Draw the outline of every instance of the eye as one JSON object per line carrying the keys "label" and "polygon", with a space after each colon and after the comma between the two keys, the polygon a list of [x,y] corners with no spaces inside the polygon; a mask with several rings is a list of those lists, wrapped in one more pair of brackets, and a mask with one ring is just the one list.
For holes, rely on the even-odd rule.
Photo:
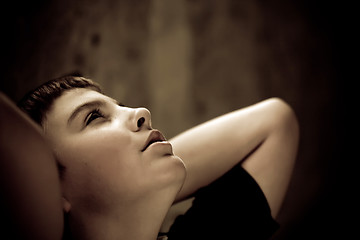
{"label": "eye", "polygon": [[90,124],[90,123],[98,118],[103,118],[104,116],[104,114],[99,110],[101,109],[95,109],[91,111],[87,116],[85,120],[85,122],[86,126]]}

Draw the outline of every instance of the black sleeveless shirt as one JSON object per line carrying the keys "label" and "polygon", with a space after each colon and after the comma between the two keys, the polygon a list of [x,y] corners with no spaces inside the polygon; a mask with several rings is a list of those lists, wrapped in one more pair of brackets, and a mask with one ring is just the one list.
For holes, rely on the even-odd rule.
{"label": "black sleeveless shirt", "polygon": [[278,223],[272,218],[270,208],[264,194],[259,186],[253,178],[239,164],[224,175],[209,185],[198,190],[194,195],[195,199],[191,208],[183,215],[178,216],[167,234],[168,240],[212,240],[234,239],[245,240],[262,240],[269,239],[276,231],[279,227]]}

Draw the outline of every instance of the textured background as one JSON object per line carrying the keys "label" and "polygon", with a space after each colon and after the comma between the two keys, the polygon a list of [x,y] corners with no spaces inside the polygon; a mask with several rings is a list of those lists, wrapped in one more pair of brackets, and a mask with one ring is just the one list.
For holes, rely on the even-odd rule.
{"label": "textured background", "polygon": [[75,72],[95,80],[101,84],[107,94],[130,106],[146,106],[151,110],[154,125],[170,137],[194,125],[219,115],[273,96],[281,97],[293,106],[300,120],[301,136],[299,156],[293,180],[279,220],[283,227],[273,239],[323,239],[330,237],[341,236],[348,231],[337,225],[349,221],[339,212],[344,212],[343,192],[339,182],[343,175],[340,167],[347,161],[343,154],[343,117],[344,76],[342,70],[342,54],[344,31],[342,13],[349,7],[343,3],[339,5],[324,1],[295,1],[211,0],[207,1],[193,0],[117,0],[50,0],[2,3],[3,15],[2,19],[1,90],[16,101],[26,92],[47,80]]}

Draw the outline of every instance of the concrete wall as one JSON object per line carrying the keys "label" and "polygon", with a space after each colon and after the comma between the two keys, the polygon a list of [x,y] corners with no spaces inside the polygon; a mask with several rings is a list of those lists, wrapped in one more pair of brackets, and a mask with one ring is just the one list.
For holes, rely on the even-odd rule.
{"label": "concrete wall", "polygon": [[339,135],[340,91],[339,67],[336,60],[338,52],[335,21],[330,15],[337,6],[317,1],[246,1],[226,0],[219,1],[179,0],[164,1],[158,0],[117,1],[113,0],[54,0],[50,1],[33,1],[19,5],[10,2],[3,8],[12,14],[1,21],[4,35],[0,89],[16,101],[26,92],[44,81],[73,72],[77,72],[100,83],[109,95],[130,106],[146,106],[152,111],[154,125],[170,137],[194,125],[219,115],[273,96],[281,97],[292,105],[299,117],[302,137],[300,147],[299,159],[289,193],[279,220],[283,227],[274,239],[317,239],[321,236],[332,236],[327,230],[330,223],[329,217],[334,218],[328,208],[336,202],[331,196],[336,195],[335,188],[337,163],[343,161],[336,158],[341,148],[337,139]]}

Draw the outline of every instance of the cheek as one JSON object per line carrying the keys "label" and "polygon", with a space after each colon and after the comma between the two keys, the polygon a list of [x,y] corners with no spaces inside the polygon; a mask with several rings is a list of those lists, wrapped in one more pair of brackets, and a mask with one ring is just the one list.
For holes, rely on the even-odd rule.
{"label": "cheek", "polygon": [[[103,135],[97,134],[96,136],[81,138],[73,138],[61,147],[59,157],[66,168],[65,173],[65,179],[64,184],[66,189],[71,195],[79,197],[96,199],[100,197],[111,199],[116,198],[115,194],[124,195],[132,189],[131,185],[139,168],[140,159],[139,154],[130,137],[123,134],[113,134]],[[100,192],[97,196],[93,196]]]}
{"label": "cheek", "polygon": [[[115,163],[120,164],[124,161],[120,161],[120,159],[124,159],[127,154],[136,153],[132,150],[135,150],[131,141],[130,137],[124,134],[117,134],[113,133],[111,134],[107,134],[100,132],[97,134],[90,134],[77,137],[73,137],[68,139],[60,148],[61,155],[62,155],[67,163],[65,164],[71,166],[75,162],[85,165],[93,165],[99,167],[106,163]],[[71,161],[66,161],[66,159],[71,159]]]}

